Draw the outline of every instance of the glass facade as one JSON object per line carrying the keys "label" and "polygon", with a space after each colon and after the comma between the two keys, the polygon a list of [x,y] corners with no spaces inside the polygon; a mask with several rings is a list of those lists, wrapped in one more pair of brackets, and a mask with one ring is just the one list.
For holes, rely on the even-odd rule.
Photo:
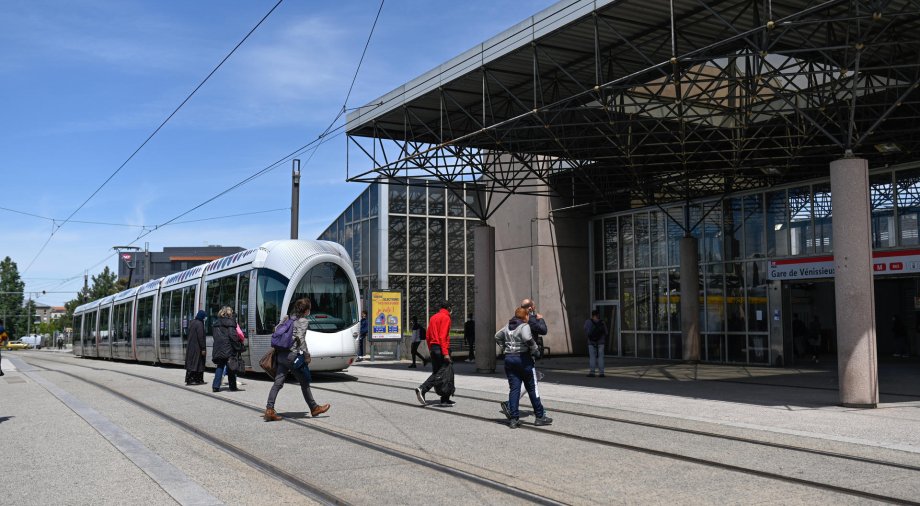
{"label": "glass facade", "polygon": [[[700,301],[701,360],[713,362],[772,364],[768,314],[768,271],[770,259],[831,255],[833,250],[831,190],[828,180],[757,193],[733,195],[720,200],[705,200],[689,203],[689,235],[698,239],[700,268],[699,287],[694,295]],[[684,205],[643,209],[592,218],[591,279],[592,308],[616,308],[610,316],[619,332],[609,338],[607,349],[610,354],[630,357],[681,359],[680,298],[680,294],[679,241],[684,235]],[[876,171],[870,176],[871,234],[874,249],[914,247],[920,242],[920,169]]]}
{"label": "glass facade", "polygon": [[[477,197],[474,188],[448,189],[414,180],[411,185],[387,184],[371,184],[318,238],[341,243],[351,256],[361,292],[362,307],[369,308],[371,291],[381,289],[396,290],[403,292],[404,322],[414,315],[425,322],[438,308],[438,304],[446,297],[454,304],[453,326],[459,328],[473,308],[473,229],[479,221],[465,208],[467,203],[475,203]],[[381,265],[381,246],[386,246],[386,261]]]}

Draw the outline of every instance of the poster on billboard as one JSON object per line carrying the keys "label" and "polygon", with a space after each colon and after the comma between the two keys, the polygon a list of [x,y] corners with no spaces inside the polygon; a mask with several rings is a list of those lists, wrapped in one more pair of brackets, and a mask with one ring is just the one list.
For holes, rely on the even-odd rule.
{"label": "poster on billboard", "polygon": [[401,340],[402,328],[401,317],[402,293],[397,291],[374,291],[371,295],[371,331],[369,336],[371,341],[397,340]]}

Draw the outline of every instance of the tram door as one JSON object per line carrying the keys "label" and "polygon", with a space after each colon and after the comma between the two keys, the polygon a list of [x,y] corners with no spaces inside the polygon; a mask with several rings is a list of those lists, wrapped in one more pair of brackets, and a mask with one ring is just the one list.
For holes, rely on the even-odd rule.
{"label": "tram door", "polygon": [[[618,307],[616,304],[598,305],[597,307],[601,318],[606,324],[608,329],[608,334],[605,341],[604,354],[622,356],[622,344],[619,329],[618,315],[619,315]],[[633,353],[634,349],[629,352]]]}

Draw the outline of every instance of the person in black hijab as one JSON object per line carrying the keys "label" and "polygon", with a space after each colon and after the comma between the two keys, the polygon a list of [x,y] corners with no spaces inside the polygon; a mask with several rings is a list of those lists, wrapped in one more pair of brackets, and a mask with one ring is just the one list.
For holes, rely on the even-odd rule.
{"label": "person in black hijab", "polygon": [[189,323],[187,348],[186,355],[186,376],[185,381],[186,385],[199,385],[204,384],[203,375],[205,369],[206,353],[206,341],[204,325],[204,321],[206,314],[204,310],[199,310],[194,320]]}

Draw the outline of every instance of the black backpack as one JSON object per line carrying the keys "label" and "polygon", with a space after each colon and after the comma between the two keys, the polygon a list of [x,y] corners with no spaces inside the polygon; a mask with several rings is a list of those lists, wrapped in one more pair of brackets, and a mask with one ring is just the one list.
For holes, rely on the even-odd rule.
{"label": "black backpack", "polygon": [[592,327],[589,333],[589,339],[593,342],[602,341],[605,337],[605,327],[603,321],[599,320],[595,323],[592,319]]}

